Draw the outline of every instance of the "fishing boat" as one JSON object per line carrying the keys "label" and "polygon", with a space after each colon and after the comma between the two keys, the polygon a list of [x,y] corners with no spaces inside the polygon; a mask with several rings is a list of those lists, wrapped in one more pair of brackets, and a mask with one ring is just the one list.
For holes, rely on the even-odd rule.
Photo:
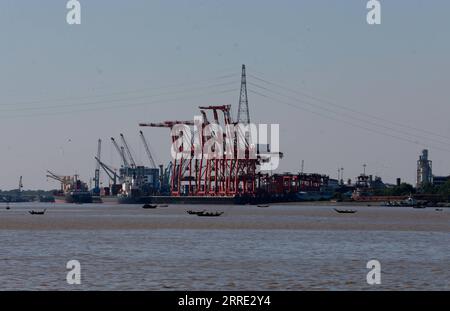
{"label": "fishing boat", "polygon": [[206,212],[205,211],[197,213],[197,216],[204,217],[218,217],[222,215],[224,213],[222,212]]}
{"label": "fishing boat", "polygon": [[260,204],[256,206],[259,206],[257,207],[265,208],[271,206],[267,204]]}
{"label": "fishing boat", "polygon": [[46,209],[42,210],[44,211],[36,211],[32,210],[28,212],[32,215],[44,215],[46,211]]}
{"label": "fishing boat", "polygon": [[201,213],[205,213],[206,212],[205,210],[201,211],[197,211],[189,210],[186,212],[191,215],[196,215]]}
{"label": "fishing boat", "polygon": [[421,204],[419,204],[419,202],[410,195],[408,198],[401,202],[401,206],[417,208],[425,208],[425,206]]}
{"label": "fishing boat", "polygon": [[348,214],[353,214],[357,212],[356,210],[349,210],[351,209],[343,210],[335,208],[334,209],[337,213]]}
{"label": "fishing boat", "polygon": [[394,207],[409,207],[420,208],[424,208],[424,206],[410,195],[405,199],[401,200],[397,200],[384,202],[383,206]]}
{"label": "fishing boat", "polygon": [[144,204],[142,207],[142,208],[147,209],[153,209],[157,208],[157,205],[151,204]]}

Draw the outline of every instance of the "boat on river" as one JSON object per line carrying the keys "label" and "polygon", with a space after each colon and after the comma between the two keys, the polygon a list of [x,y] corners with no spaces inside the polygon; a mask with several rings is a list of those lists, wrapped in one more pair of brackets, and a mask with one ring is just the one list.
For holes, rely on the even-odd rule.
{"label": "boat on river", "polygon": [[197,216],[204,217],[218,217],[222,215],[224,213],[222,212],[206,212],[205,211],[197,213]]}
{"label": "boat on river", "polygon": [[337,213],[346,214],[353,214],[357,212],[356,210],[346,209],[345,210],[334,208],[334,209]]}

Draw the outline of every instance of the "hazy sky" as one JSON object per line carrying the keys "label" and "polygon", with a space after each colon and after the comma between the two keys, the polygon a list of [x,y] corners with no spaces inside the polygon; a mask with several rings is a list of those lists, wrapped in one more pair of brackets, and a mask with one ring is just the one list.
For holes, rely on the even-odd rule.
{"label": "hazy sky", "polygon": [[[55,188],[57,184],[45,179],[46,168],[60,174],[79,173],[85,181],[93,176],[97,139],[103,138],[103,160],[117,168],[121,163],[108,138],[124,133],[139,161],[148,162],[138,136],[138,122],[183,119],[192,119],[199,105],[232,104],[236,113],[239,94],[240,66],[245,62],[248,71],[250,113],[253,122],[281,123],[281,149],[285,154],[279,171],[298,171],[304,159],[306,172],[320,172],[336,177],[338,167],[344,167],[345,177],[355,178],[362,170],[362,164],[367,163],[367,173],[381,175],[386,182],[393,182],[397,176],[414,183],[416,161],[422,148],[429,147],[435,175],[450,174],[450,78],[449,1],[382,0],[382,25],[370,27],[366,22],[366,0],[224,1],[151,1],[147,0],[119,1],[82,1],[82,25],[70,27],[66,22],[66,0],[42,1],[0,0],[0,143],[0,189],[16,188],[19,176],[23,175],[25,188]],[[159,161],[167,164],[169,157],[169,130],[148,128],[144,131]]]}

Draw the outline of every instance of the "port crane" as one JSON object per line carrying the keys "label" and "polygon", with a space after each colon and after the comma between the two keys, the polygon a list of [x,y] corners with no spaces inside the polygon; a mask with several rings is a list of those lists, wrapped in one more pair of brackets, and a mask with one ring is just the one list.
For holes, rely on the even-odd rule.
{"label": "port crane", "polygon": [[140,136],[145,148],[147,154],[152,168],[157,168],[157,166],[154,160],[152,155],[148,144],[142,131],[140,131]]}
{"label": "port crane", "polygon": [[[67,189],[65,188],[69,188],[72,183],[70,176],[61,176],[54,173],[48,170],[47,171],[48,175],[47,173],[46,177],[60,182],[61,186],[61,191],[63,191]],[[75,177],[76,179],[76,176]]]}
{"label": "port crane", "polygon": [[22,176],[20,176],[19,181],[17,192],[17,196],[16,194],[17,199],[16,200],[20,201],[22,196],[23,183],[22,182]]}
{"label": "port crane", "polygon": [[[195,129],[194,137],[198,138],[198,146],[191,143],[190,150],[184,143],[180,146],[174,144],[182,136],[187,134],[182,131],[177,135],[171,134],[172,146],[176,155],[171,163],[170,186],[170,192],[172,196],[188,195],[199,196],[231,196],[254,197],[257,193],[257,169],[261,163],[261,158],[258,154],[255,142],[251,141],[253,133],[249,132],[251,128],[247,130],[245,126],[250,125],[250,116],[248,105],[246,74],[245,65],[242,65],[241,88],[237,120],[233,122],[231,114],[231,105],[209,106],[199,106],[203,118],[201,128]],[[138,126],[166,128],[173,129],[175,125],[181,124],[189,126],[197,125],[190,121],[165,121],[158,123],[140,123]],[[210,138],[216,138],[221,135],[226,143],[210,146]],[[210,126],[206,132],[206,126],[211,125],[224,126],[227,130],[223,132],[215,130],[216,126]],[[213,157],[209,156],[219,150],[217,146],[224,148],[226,152]],[[242,125],[237,127],[237,133],[229,133],[228,129],[237,125]],[[208,119],[208,114],[212,115],[211,123]],[[190,156],[185,154],[190,152]]]}
{"label": "port crane", "polygon": [[[170,186],[172,195],[177,196],[181,195],[181,182],[183,173],[185,169],[185,165],[186,161],[182,156],[181,159],[173,159],[173,162],[171,163],[172,171],[170,178]],[[180,121],[176,120],[174,121],[165,121],[157,123],[141,123],[138,125],[142,127],[146,127],[169,128],[171,131],[175,125],[182,125],[193,126],[195,122],[188,120],[190,121]],[[191,189],[191,184],[192,180],[191,175],[188,179]],[[172,144],[178,139],[172,136]],[[192,172],[192,166],[190,164],[188,169]],[[187,161],[191,164],[193,161]],[[182,150],[177,150],[178,153]],[[190,151],[193,152],[193,150]]]}
{"label": "port crane", "polygon": [[95,159],[99,167],[101,167],[105,172],[113,183],[115,186],[117,183],[117,179],[119,179],[120,178],[118,174],[116,173],[116,169],[114,169],[101,161],[98,157],[95,157]]}
{"label": "port crane", "polygon": [[19,195],[21,194],[23,186],[22,180],[22,176],[20,176],[18,190]]}
{"label": "port crane", "polygon": [[[202,128],[195,135],[199,135],[201,157],[194,157],[196,151],[191,143],[190,157],[184,155],[186,146],[181,146],[175,153],[181,153],[179,157],[173,158],[172,171],[170,178],[171,196],[180,196],[182,192],[190,195],[203,196],[232,196],[236,195],[253,196],[256,192],[256,168],[260,163],[260,159],[252,156],[256,151],[255,146],[250,143],[244,132],[238,132],[236,136],[239,136],[245,139],[239,139],[236,137],[230,136],[231,143],[227,142],[227,132],[221,134],[227,143],[226,148],[230,149],[232,157],[228,157],[224,154],[218,157],[210,158],[204,151],[211,136],[221,135],[212,130],[212,133],[206,135],[203,128],[212,123],[219,125],[235,125],[231,118],[231,105],[224,105],[220,106],[203,106],[199,107],[203,120]],[[165,121],[158,123],[140,123],[139,126],[156,127],[163,127],[171,129],[176,125],[181,124],[190,126],[195,124],[191,121]],[[243,156],[239,156],[237,147],[238,145],[243,144]],[[213,119],[209,122],[207,116],[207,112],[212,113]],[[179,138],[172,135],[171,138],[173,144]],[[178,135],[184,135],[183,131]]]}
{"label": "port crane", "polygon": [[136,168],[136,163],[133,158],[129,147],[127,143],[123,134],[121,132],[120,136],[123,144],[127,153],[129,159],[131,163],[131,167],[134,168]]}
{"label": "port crane", "polygon": [[[93,193],[97,195],[101,194],[100,193],[100,163],[101,162],[97,161],[96,166],[94,180],[94,186]],[[97,155],[96,159],[100,159],[101,153],[101,144],[102,142],[100,138],[98,141]]]}
{"label": "port crane", "polygon": [[117,143],[113,137],[111,137],[111,140],[113,144],[120,156],[122,160],[124,168],[129,167],[129,164],[126,158],[125,153],[123,148],[119,147]]}
{"label": "port crane", "polygon": [[45,176],[48,178],[50,178],[60,182],[63,184],[66,184],[68,182],[64,176],[61,176],[57,175],[54,173],[48,170],[47,171],[48,174]]}

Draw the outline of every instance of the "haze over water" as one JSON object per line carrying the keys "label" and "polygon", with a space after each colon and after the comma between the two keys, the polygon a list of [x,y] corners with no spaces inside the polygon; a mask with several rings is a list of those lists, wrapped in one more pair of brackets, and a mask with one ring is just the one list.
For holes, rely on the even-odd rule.
{"label": "haze over water", "polygon": [[[17,204],[10,211],[0,208],[0,282],[2,290],[300,290],[392,289],[448,290],[450,251],[450,209],[439,213],[433,209],[420,210],[408,208],[354,207],[358,212],[352,215],[337,214],[331,206],[306,206],[274,205],[268,208],[252,206],[170,206],[147,211],[136,205],[69,205]],[[374,287],[366,284],[366,263],[371,259],[380,260],[382,267],[382,284]],[[73,259],[80,260],[82,284],[73,286],[66,283],[66,263]],[[189,209],[200,210],[204,208],[226,211],[224,215],[216,218],[198,217],[184,212]],[[44,216],[29,216],[28,209],[49,208]]]}

